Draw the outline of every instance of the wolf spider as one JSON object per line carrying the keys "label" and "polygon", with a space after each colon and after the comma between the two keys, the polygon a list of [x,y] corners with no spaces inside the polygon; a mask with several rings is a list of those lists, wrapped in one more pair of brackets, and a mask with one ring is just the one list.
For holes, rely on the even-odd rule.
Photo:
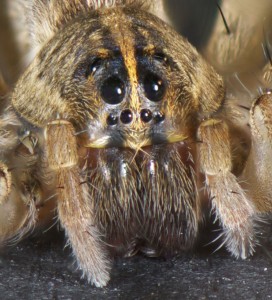
{"label": "wolf spider", "polygon": [[[19,240],[27,233],[57,216],[71,246],[79,267],[90,282],[97,286],[105,286],[109,280],[110,254],[131,255],[138,250],[150,255],[172,254],[192,248],[198,236],[198,229],[205,216],[205,206],[215,213],[222,229],[222,242],[233,256],[244,258],[252,254],[257,243],[255,221],[259,213],[270,212],[272,207],[270,178],[272,146],[271,92],[261,92],[247,112],[228,90],[229,84],[202,57],[189,42],[163,21],[148,11],[153,7],[136,1],[106,1],[105,7],[98,1],[38,1],[27,2],[29,27],[33,37],[34,58],[22,74],[11,93],[7,93],[3,81],[1,87],[3,96],[0,119],[0,239],[3,244],[11,239]],[[271,75],[269,62],[261,72],[263,81]],[[218,58],[216,68],[220,69]]]}

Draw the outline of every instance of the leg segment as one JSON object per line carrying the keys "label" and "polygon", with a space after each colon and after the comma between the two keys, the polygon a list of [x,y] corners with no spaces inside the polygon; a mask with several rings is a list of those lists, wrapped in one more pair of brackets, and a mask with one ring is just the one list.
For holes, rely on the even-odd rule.
{"label": "leg segment", "polygon": [[253,103],[250,113],[250,122],[252,141],[250,154],[245,168],[242,177],[245,189],[251,197],[256,207],[259,212],[272,212],[272,189],[271,185],[272,167],[272,118],[271,114],[272,110],[272,93],[263,95]]}
{"label": "leg segment", "polygon": [[199,151],[200,159],[200,163],[202,171],[205,175],[205,183],[212,202],[212,206],[215,211],[217,217],[223,228],[223,232],[224,242],[227,248],[234,256],[244,258],[253,253],[254,249],[254,230],[253,221],[254,207],[237,181],[237,179],[231,172],[232,167],[230,143],[228,129],[227,125],[221,120],[210,119],[202,122],[198,131],[198,137],[201,141]]}
{"label": "leg segment", "polygon": [[16,172],[12,174],[3,163],[1,163],[0,170],[0,243],[11,242],[16,242],[34,229],[38,219],[38,211],[36,208],[37,199],[39,198],[39,191],[35,188],[28,189],[28,187],[22,188],[19,183],[15,180]]}
{"label": "leg segment", "polygon": [[35,180],[31,178],[37,162],[33,153],[28,153],[28,149],[23,149],[25,146],[19,142],[17,131],[21,124],[20,124],[11,108],[7,108],[2,113],[0,121],[0,139],[1,159],[5,157],[5,164],[0,160],[0,244],[8,242],[15,242],[19,240],[26,234],[33,230],[39,217],[39,212],[35,207],[42,202],[42,193]]}
{"label": "leg segment", "polygon": [[58,212],[60,221],[65,230],[74,253],[77,259],[78,264],[89,281],[99,287],[105,286],[109,279],[109,272],[110,266],[98,231],[93,223],[94,218],[92,204],[89,200],[89,196],[86,184],[81,184],[80,171],[78,165],[78,154],[74,129],[72,125],[68,121],[60,120],[49,123],[46,128],[46,150],[50,168],[55,171],[57,177],[58,199]]}

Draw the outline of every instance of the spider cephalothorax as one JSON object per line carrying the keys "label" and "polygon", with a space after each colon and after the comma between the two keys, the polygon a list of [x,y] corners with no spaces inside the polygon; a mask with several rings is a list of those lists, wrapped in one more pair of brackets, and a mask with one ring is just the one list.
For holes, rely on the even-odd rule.
{"label": "spider cephalothorax", "polygon": [[[81,1],[39,3],[41,16],[45,9],[45,16],[54,16],[48,22],[48,34],[40,29],[34,30],[40,49],[29,66],[19,79],[10,100],[3,109],[1,120],[2,132],[9,136],[7,144],[3,145],[1,171],[2,205],[1,236],[3,240],[23,235],[37,224],[39,219],[47,219],[52,217],[49,211],[56,205],[59,219],[66,233],[80,267],[91,282],[98,286],[104,286],[109,278],[109,252],[128,254],[141,250],[150,255],[175,252],[192,248],[198,236],[198,227],[204,217],[203,208],[208,197],[223,229],[223,237],[229,251],[237,257],[245,257],[253,253],[255,241],[253,217],[263,198],[269,197],[269,186],[264,190],[262,197],[250,196],[239,182],[248,178],[267,177],[268,170],[260,170],[251,162],[263,151],[256,144],[260,132],[269,135],[270,123],[262,122],[260,115],[269,120],[267,95],[256,102],[251,110],[252,138],[252,149],[250,153],[250,135],[235,123],[238,114],[228,105],[222,78],[203,59],[191,45],[160,19],[136,6],[120,6],[93,11],[89,1]],[[270,206],[270,201],[263,210]]]}

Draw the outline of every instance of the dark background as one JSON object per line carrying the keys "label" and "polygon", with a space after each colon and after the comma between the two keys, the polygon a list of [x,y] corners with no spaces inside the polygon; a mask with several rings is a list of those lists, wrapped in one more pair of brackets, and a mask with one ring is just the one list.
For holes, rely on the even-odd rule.
{"label": "dark background", "polygon": [[[69,249],[63,249],[65,244],[62,234],[51,231],[25,241],[16,246],[3,249],[0,254],[0,299],[134,299],[272,299],[272,244],[271,240],[272,234],[269,222],[263,240],[263,246],[258,248],[254,256],[246,260],[236,260],[223,250],[213,253],[214,248],[205,246],[213,237],[212,231],[207,229],[201,235],[203,240],[198,248],[191,253],[174,258],[151,259],[140,256],[127,259],[117,259],[114,264],[110,283],[106,288],[100,289],[91,286],[84,280],[80,278],[80,273],[76,271]],[[198,48],[205,44],[214,22],[217,11],[212,0],[168,0],[168,10],[170,18],[175,20],[175,24]],[[0,54],[6,54],[4,58],[0,55],[0,68],[3,72],[6,80],[10,83],[20,74],[16,58],[18,54],[10,37],[13,31],[7,24],[4,12],[5,0],[0,0]],[[176,8],[182,6],[182,11]]]}
{"label": "dark background", "polygon": [[251,258],[244,260],[236,260],[227,253],[223,251],[213,253],[211,248],[201,246],[192,253],[174,258],[146,258],[142,256],[137,256],[127,259],[117,259],[114,264],[110,284],[105,288],[101,289],[90,286],[84,279],[80,279],[80,272],[76,271],[69,249],[62,250],[65,244],[61,234],[52,233],[42,234],[38,237],[26,241],[14,247],[8,248],[0,255],[0,299],[131,299],[259,299],[270,299],[272,295],[272,261],[270,256],[272,252],[271,240],[267,240],[264,247],[257,249],[257,253]]}

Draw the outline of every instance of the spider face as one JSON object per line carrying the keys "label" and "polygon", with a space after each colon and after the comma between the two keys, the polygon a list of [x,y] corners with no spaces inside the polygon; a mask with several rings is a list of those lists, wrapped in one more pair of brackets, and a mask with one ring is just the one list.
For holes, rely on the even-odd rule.
{"label": "spider face", "polygon": [[[76,20],[57,34],[40,52],[17,86],[13,99],[13,104],[19,114],[32,124],[42,126],[51,119],[61,118],[69,120],[75,124],[78,130],[87,131],[88,138],[85,137],[84,145],[91,148],[118,147],[128,147],[134,149],[157,143],[182,141],[193,137],[202,112],[201,106],[207,94],[205,83],[212,75],[215,83],[211,91],[214,95],[219,87],[219,92],[216,98],[209,97],[210,105],[216,108],[220,106],[224,96],[224,92],[221,78],[209,67],[205,64],[193,48],[176,33],[152,16],[129,9],[115,9]],[[30,77],[36,82],[32,87],[25,83]],[[26,97],[31,99],[31,105],[25,107],[24,102]],[[195,68],[203,69],[199,74],[192,72]],[[175,36],[171,43],[169,38],[170,34]],[[45,97],[45,93],[49,93],[50,97]],[[203,74],[204,67],[207,74]],[[121,24],[127,24],[126,28]]]}
{"label": "spider face", "polygon": [[37,226],[40,219],[52,219],[52,212],[54,207],[77,261],[87,279],[97,286],[105,286],[109,279],[110,263],[109,252],[128,255],[141,251],[151,256],[191,249],[198,237],[198,228],[206,214],[202,207],[207,205],[216,216],[222,228],[222,240],[233,256],[245,258],[253,253],[256,241],[254,223],[255,214],[260,211],[271,211],[270,195],[271,121],[271,94],[264,95],[255,101],[248,115],[249,131],[239,123],[239,110],[227,98],[222,78],[204,60],[188,42],[158,18],[136,6],[123,6],[116,2],[116,7],[93,11],[94,2],[82,0],[62,2],[39,1],[33,12],[35,36],[40,48],[32,62],[19,79],[10,99],[4,105],[0,115],[0,159],[0,187],[3,191],[0,201],[0,223],[0,237],[3,241],[15,236],[19,238]]}

